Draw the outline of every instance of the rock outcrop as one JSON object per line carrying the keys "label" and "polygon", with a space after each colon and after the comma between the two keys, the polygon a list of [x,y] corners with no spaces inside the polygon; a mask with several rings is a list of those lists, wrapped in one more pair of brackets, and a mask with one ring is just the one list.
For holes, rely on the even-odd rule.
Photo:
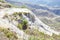
{"label": "rock outcrop", "polygon": [[[3,9],[0,11],[0,18],[1,20],[0,20],[0,25],[2,25],[3,27],[10,28],[12,31],[15,31],[16,33],[20,35],[23,36],[24,32],[21,31],[21,30],[20,30],[16,26],[20,22],[16,21],[14,19],[11,20],[11,18],[16,18],[17,17],[17,19],[19,19],[19,14],[18,13],[20,12],[20,14],[22,14],[22,17],[28,21],[29,26],[36,26],[36,27],[34,27],[34,28],[38,28],[38,30],[44,33],[49,35],[52,36],[52,34],[56,34],[59,35],[60,33],[55,31],[52,29],[51,28],[42,22],[36,17],[36,15],[29,10],[25,8],[5,8],[5,9]],[[14,12],[17,12],[18,15],[17,16],[12,15],[14,14]],[[7,15],[7,17],[4,19],[5,15]],[[5,23],[5,24],[4,23]],[[4,24],[4,25],[3,25]],[[33,28],[33,27],[32,27]]]}

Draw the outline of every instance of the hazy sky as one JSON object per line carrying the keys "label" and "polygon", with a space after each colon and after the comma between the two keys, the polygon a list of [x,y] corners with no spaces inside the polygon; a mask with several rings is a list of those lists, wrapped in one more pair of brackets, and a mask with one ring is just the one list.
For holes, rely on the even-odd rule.
{"label": "hazy sky", "polygon": [[27,2],[37,2],[39,1],[42,2],[40,1],[45,2],[60,2],[60,0],[13,0],[11,1],[16,1]]}
{"label": "hazy sky", "polygon": [[60,0],[9,0],[11,1],[22,2],[35,4],[43,4],[51,6],[60,6]]}

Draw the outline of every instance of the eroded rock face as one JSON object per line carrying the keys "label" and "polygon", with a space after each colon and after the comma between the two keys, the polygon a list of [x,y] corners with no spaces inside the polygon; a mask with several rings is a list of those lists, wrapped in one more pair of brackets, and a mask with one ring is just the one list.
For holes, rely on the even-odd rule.
{"label": "eroded rock face", "polygon": [[[38,28],[38,30],[42,32],[51,36],[52,36],[53,33],[59,35],[59,32],[57,32],[53,30],[47,25],[40,21],[36,16],[36,15],[29,10],[24,8],[19,8],[21,9],[17,8],[5,8],[7,9],[3,9],[0,13],[1,13],[0,19],[1,18],[4,20],[8,21],[8,23],[10,27],[8,28],[14,29],[12,30],[23,37],[24,33],[25,32],[22,32],[18,27],[17,29],[17,25],[23,21],[25,18],[28,22],[28,25],[33,26],[37,26],[35,27],[31,27],[34,28]],[[25,24],[23,28],[25,30],[27,28]]]}
{"label": "eroded rock face", "polygon": [[[23,18],[21,14],[20,16],[21,12],[19,15],[19,11],[17,14],[14,14],[14,12],[11,14],[8,13],[11,11],[7,12],[7,14],[4,13],[6,12],[2,13],[3,10],[1,11],[2,15],[1,16],[3,17],[0,17],[1,21],[0,19],[0,26],[2,26],[6,28],[8,28],[12,31],[19,35],[21,38],[25,38],[25,35],[27,40],[28,38],[26,37],[28,37],[24,32],[17,27],[17,25],[23,21]],[[25,30],[26,29],[25,25],[23,29]],[[5,23],[5,27],[4,25]],[[21,19],[21,17],[22,17],[22,18]]]}

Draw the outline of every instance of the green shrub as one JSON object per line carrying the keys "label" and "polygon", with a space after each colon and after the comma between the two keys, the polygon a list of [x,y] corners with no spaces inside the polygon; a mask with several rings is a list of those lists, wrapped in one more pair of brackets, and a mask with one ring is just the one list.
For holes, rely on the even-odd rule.
{"label": "green shrub", "polygon": [[28,25],[28,24],[27,20],[24,19],[22,23],[22,29],[25,30],[27,29]]}
{"label": "green shrub", "polygon": [[12,32],[8,32],[4,34],[9,38],[10,38],[14,35],[13,34]]}
{"label": "green shrub", "polygon": [[18,24],[18,28],[21,29],[22,29],[22,24]]}
{"label": "green shrub", "polygon": [[28,24],[27,20],[24,19],[21,24],[20,22],[18,25],[18,27],[19,29],[26,30],[28,26]]}

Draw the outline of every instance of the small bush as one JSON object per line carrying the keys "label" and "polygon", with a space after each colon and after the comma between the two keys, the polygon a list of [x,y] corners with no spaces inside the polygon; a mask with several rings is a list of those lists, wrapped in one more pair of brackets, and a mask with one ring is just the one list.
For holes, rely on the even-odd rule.
{"label": "small bush", "polygon": [[23,22],[18,24],[18,28],[21,29],[26,30],[28,26],[28,24],[27,20],[23,19],[25,20],[21,21]]}
{"label": "small bush", "polygon": [[21,29],[22,29],[22,24],[18,24],[18,28]]}
{"label": "small bush", "polygon": [[25,30],[27,29],[28,25],[28,24],[27,20],[23,20],[22,25],[22,29]]}

